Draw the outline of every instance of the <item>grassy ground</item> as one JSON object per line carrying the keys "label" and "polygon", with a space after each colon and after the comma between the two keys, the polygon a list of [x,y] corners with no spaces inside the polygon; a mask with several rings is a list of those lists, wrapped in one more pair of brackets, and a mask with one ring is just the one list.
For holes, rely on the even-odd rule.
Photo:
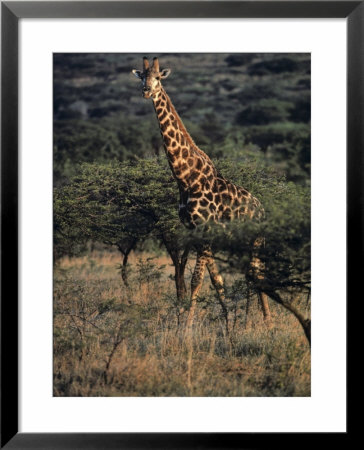
{"label": "grassy ground", "polygon": [[[167,257],[153,257],[147,254],[132,256],[129,288],[124,286],[117,269],[120,259],[117,253],[92,252],[88,257],[65,258],[55,267],[54,278],[54,396],[310,396],[310,351],[300,326],[290,313],[271,303],[273,325],[269,329],[264,322],[256,300],[252,298],[248,318],[246,312],[246,299],[237,294],[233,278],[227,278],[227,288],[234,293],[235,305],[240,306],[232,314],[235,324],[233,335],[234,344],[233,349],[226,336],[219,305],[207,279],[204,284],[193,334],[193,350],[190,361],[191,379],[187,378],[189,353],[183,338],[186,313],[180,314],[180,306],[176,302],[172,268]],[[190,260],[186,278],[188,283],[194,260]],[[305,298],[301,303],[305,308]]]}

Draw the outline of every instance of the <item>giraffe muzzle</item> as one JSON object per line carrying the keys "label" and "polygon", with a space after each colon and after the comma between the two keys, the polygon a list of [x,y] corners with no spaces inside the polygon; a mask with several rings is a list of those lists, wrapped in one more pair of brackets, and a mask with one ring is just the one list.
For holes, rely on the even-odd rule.
{"label": "giraffe muzzle", "polygon": [[143,90],[142,94],[144,98],[150,98],[152,94],[151,89],[152,88],[145,87],[147,88],[143,88]]}

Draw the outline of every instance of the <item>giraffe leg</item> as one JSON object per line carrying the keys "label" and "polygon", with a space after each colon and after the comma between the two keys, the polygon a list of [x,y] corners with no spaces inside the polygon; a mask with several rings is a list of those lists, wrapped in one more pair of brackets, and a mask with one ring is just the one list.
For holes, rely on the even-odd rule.
{"label": "giraffe leg", "polygon": [[[265,270],[264,264],[257,255],[253,253],[253,257],[251,263],[251,268],[255,279],[260,280],[264,280],[264,268]],[[268,301],[268,296],[264,293],[262,291],[258,291],[258,295],[259,301],[261,305],[265,322],[269,325],[271,322],[271,314]],[[264,245],[264,238],[259,238],[255,240],[254,245],[256,248]]]}
{"label": "giraffe leg", "polygon": [[248,285],[247,297],[246,304],[246,310],[245,325],[245,329],[247,329],[250,324],[249,316],[251,303],[251,293]]}
{"label": "giraffe leg", "polygon": [[210,275],[211,281],[217,293],[219,302],[220,303],[225,320],[226,332],[228,337],[230,337],[230,328],[229,323],[228,310],[226,306],[226,301],[224,289],[223,279],[218,270],[215,260],[212,255],[211,249],[207,249],[209,250],[205,250],[207,257],[207,267]]}
{"label": "giraffe leg", "polygon": [[198,294],[202,286],[203,282],[204,275],[207,262],[207,258],[203,251],[204,250],[198,250],[195,268],[192,276],[191,283],[191,303],[186,326],[186,332],[189,333],[192,329]]}
{"label": "giraffe leg", "polygon": [[197,249],[197,255],[196,264],[194,270],[191,281],[191,303],[187,320],[185,333],[184,338],[185,343],[187,347],[188,352],[187,357],[187,385],[192,393],[192,384],[191,380],[192,372],[193,350],[192,329],[197,301],[197,297],[202,285],[207,262],[207,258],[202,249]]}
{"label": "giraffe leg", "polygon": [[258,295],[260,303],[262,308],[264,320],[265,320],[267,324],[270,324],[271,322],[271,315],[269,306],[268,301],[268,297],[265,293],[261,292],[258,292]]}

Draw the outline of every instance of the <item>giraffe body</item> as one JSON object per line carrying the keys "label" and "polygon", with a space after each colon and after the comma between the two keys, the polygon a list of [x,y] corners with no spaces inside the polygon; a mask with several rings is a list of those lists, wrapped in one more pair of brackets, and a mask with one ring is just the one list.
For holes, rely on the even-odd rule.
{"label": "giraffe body", "polygon": [[[242,187],[237,186],[224,178],[216,169],[208,155],[197,146],[185,127],[169,97],[163,87],[160,80],[167,77],[170,72],[169,68],[160,71],[158,59],[154,58],[152,67],[150,67],[147,58],[143,58],[143,71],[133,70],[134,74],[141,79],[143,96],[152,99],[164,144],[167,159],[174,177],[178,185],[180,197],[179,216],[183,224],[189,229],[193,229],[202,224],[212,222],[220,224],[235,219],[243,220],[247,218],[251,219],[262,217],[263,209],[258,199]],[[222,278],[219,274],[210,247],[202,244],[197,250],[197,257],[195,269],[191,281],[191,308],[188,322],[191,327],[198,293],[202,285],[205,270],[207,267],[212,282],[216,290],[228,326],[228,317]],[[264,316],[269,318],[270,314],[267,300],[261,298]],[[261,264],[257,258],[253,258],[252,267],[258,268]]]}

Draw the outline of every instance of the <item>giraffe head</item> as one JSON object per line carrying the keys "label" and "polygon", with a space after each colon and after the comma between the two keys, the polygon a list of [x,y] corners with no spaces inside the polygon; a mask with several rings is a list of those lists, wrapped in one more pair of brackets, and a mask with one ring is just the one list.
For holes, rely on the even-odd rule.
{"label": "giraffe head", "polygon": [[142,81],[142,94],[144,98],[150,98],[156,95],[161,89],[161,79],[167,78],[170,73],[170,69],[164,69],[160,70],[158,58],[153,58],[153,63],[150,68],[148,60],[145,56],[143,59],[143,71],[133,69],[134,75]]}

